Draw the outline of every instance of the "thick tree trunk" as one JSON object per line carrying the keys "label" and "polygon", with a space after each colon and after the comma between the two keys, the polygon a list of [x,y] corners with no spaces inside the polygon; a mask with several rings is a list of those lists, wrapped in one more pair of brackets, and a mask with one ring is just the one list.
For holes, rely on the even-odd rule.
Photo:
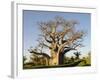
{"label": "thick tree trunk", "polygon": [[53,54],[53,58],[52,56],[50,60],[50,65],[62,65],[64,62],[64,54],[60,53],[57,54],[56,52],[54,56]]}
{"label": "thick tree trunk", "polygon": [[71,50],[76,50],[73,48],[66,48],[63,52],[59,53],[59,58],[58,56],[59,64],[60,65],[64,64],[64,55]]}
{"label": "thick tree trunk", "polygon": [[54,51],[51,51],[51,54],[50,65],[62,65],[64,61],[64,53],[58,53]]}
{"label": "thick tree trunk", "polygon": [[54,66],[54,65],[58,65],[59,64],[58,59],[58,54],[56,49],[57,49],[56,45],[57,44],[53,43],[51,45],[52,48],[50,52],[51,54],[50,62],[49,65]]}
{"label": "thick tree trunk", "polygon": [[59,65],[62,65],[64,62],[64,54],[60,53],[58,58],[59,62]]}
{"label": "thick tree trunk", "polygon": [[53,66],[54,65],[59,65],[58,55],[59,54],[55,53],[51,55],[53,56],[51,57],[49,65]]}
{"label": "thick tree trunk", "polygon": [[56,54],[55,56],[50,59],[50,65],[54,66],[55,65],[62,65],[64,60],[64,55],[60,54]]}
{"label": "thick tree trunk", "polygon": [[63,47],[63,46],[62,44],[59,48],[57,45],[57,43],[52,43],[51,46],[52,48],[50,53],[51,53],[50,65],[62,65],[64,62],[64,54],[70,51],[71,50],[76,50],[73,48],[67,47]]}

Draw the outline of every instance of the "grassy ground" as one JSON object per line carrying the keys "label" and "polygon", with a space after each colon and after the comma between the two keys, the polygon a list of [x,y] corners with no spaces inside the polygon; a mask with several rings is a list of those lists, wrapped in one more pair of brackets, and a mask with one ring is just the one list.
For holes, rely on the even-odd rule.
{"label": "grassy ground", "polygon": [[22,68],[25,69],[35,69],[48,68],[54,68],[67,67],[71,67],[84,66],[90,66],[90,60],[88,58],[85,63],[84,60],[78,60],[68,64],[59,65],[51,66],[40,65],[36,66],[32,65],[26,65]]}
{"label": "grassy ground", "polygon": [[77,65],[78,66],[91,66],[91,60],[88,56],[88,58],[85,58],[85,60]]}

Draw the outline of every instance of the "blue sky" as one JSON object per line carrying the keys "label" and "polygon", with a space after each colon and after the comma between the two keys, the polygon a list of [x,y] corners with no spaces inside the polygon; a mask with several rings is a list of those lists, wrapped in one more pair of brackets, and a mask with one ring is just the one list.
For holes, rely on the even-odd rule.
{"label": "blue sky", "polygon": [[83,53],[87,53],[86,52],[90,51],[91,47],[91,14],[87,13],[77,13],[71,12],[73,13],[69,12],[57,12],[41,11],[25,10],[23,10],[23,31],[24,39],[23,37],[24,42],[24,46],[23,44],[24,50],[24,54],[28,52],[27,51],[31,46],[35,47],[37,44],[37,40],[38,36],[40,33],[39,28],[37,23],[43,21],[48,21],[54,19],[55,16],[60,16],[64,18],[64,19],[71,20],[76,20],[80,23],[77,25],[77,28],[86,32],[87,34],[85,38],[84,39],[83,44],[86,46],[82,48],[79,50]]}

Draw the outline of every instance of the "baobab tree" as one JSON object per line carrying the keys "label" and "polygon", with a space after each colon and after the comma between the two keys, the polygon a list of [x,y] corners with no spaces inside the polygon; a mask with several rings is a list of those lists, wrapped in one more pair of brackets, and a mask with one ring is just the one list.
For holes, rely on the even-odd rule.
{"label": "baobab tree", "polygon": [[40,22],[38,23],[41,34],[38,36],[40,36],[39,41],[39,46],[43,46],[41,47],[44,48],[42,47],[47,48],[50,50],[50,56],[48,55],[49,54],[41,51],[42,49],[41,50],[37,49],[32,49],[31,48],[30,53],[34,53],[38,55],[43,55],[48,58],[49,62],[49,65],[60,65],[64,63],[64,54],[70,52],[68,51],[76,50],[82,46],[83,44],[80,43],[82,42],[84,35],[84,31],[80,31],[76,29],[78,22],[75,20],[68,20],[64,19],[61,17],[58,16],[53,19],[54,20],[44,22]]}

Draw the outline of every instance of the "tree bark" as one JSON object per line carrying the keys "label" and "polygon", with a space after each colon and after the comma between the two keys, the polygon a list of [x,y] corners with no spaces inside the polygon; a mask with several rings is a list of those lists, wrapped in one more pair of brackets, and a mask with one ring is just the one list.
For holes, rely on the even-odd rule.
{"label": "tree bark", "polygon": [[71,50],[76,50],[73,48],[69,48],[65,49],[63,52],[57,53],[52,53],[52,56],[50,61],[51,63],[49,64],[54,65],[60,65],[64,64],[64,57],[65,53],[69,52]]}

